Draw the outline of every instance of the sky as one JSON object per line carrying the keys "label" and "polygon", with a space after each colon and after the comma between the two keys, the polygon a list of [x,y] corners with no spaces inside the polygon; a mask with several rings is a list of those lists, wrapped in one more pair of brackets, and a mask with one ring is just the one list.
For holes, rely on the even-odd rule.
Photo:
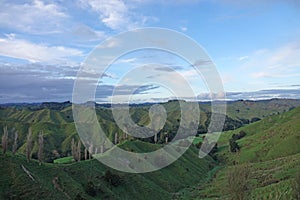
{"label": "sky", "polygon": [[[198,43],[207,54],[216,67],[222,80],[227,99],[300,98],[300,3],[296,0],[246,0],[242,1],[226,0],[73,0],[40,0],[26,1],[20,0],[12,1],[0,0],[0,103],[40,102],[47,101],[71,101],[74,83],[78,71],[93,50],[105,40],[126,31],[134,30],[138,28],[155,27],[170,29],[186,35]],[[148,49],[130,53],[119,58],[105,71],[105,75],[99,81],[95,98],[97,102],[107,102],[112,99],[114,89],[118,88],[121,95],[128,97],[132,102],[161,101],[176,97],[172,90],[182,90],[180,81],[175,81],[178,74],[186,79],[199,100],[209,100],[211,96],[205,82],[185,60],[167,52]],[[158,77],[164,77],[165,81],[173,82],[171,90],[156,83]],[[148,82],[141,78],[146,70],[156,78]],[[124,81],[128,74],[137,78],[130,82]],[[133,71],[139,66],[144,66],[145,70]],[[187,94],[178,98],[190,98]],[[135,88],[133,95],[127,94]]]}

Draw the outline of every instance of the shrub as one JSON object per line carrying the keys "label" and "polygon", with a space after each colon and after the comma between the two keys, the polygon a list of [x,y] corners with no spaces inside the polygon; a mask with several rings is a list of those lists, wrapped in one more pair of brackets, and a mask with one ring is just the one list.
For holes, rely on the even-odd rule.
{"label": "shrub", "polygon": [[105,173],[104,178],[105,181],[109,183],[113,186],[115,186],[115,187],[120,185],[121,183],[121,177],[119,175],[115,174],[114,174],[109,170],[108,169]]}
{"label": "shrub", "polygon": [[94,197],[98,194],[97,193],[94,183],[91,181],[89,181],[86,186],[86,189],[85,190],[87,194],[93,197]]}
{"label": "shrub", "polygon": [[252,118],[250,122],[253,123],[258,121],[262,119],[259,119],[261,118],[256,117]]}
{"label": "shrub", "polygon": [[196,146],[196,148],[200,149],[202,145],[202,142],[198,142],[195,146]]}
{"label": "shrub", "polygon": [[246,136],[246,132],[244,131],[240,131],[239,134],[239,139],[240,139]]}
{"label": "shrub", "polygon": [[75,198],[75,200],[84,200],[86,199],[82,197],[81,194],[77,194]]}
{"label": "shrub", "polygon": [[240,150],[240,148],[236,141],[237,140],[238,140],[246,136],[246,132],[242,131],[240,131],[239,134],[233,134],[230,140],[229,141],[230,151],[232,152],[236,152]]}
{"label": "shrub", "polygon": [[239,134],[233,134],[232,137],[233,140],[238,140],[246,136],[246,132],[244,131],[240,131]]}
{"label": "shrub", "polygon": [[227,176],[227,192],[231,195],[232,199],[237,200],[241,200],[245,199],[245,198],[250,191],[249,182],[250,173],[250,169],[249,165],[245,164],[241,165],[239,165],[234,167],[230,170],[228,171]]}
{"label": "shrub", "polygon": [[240,149],[239,145],[237,143],[234,139],[230,138],[232,139],[229,140],[230,152],[238,152]]}

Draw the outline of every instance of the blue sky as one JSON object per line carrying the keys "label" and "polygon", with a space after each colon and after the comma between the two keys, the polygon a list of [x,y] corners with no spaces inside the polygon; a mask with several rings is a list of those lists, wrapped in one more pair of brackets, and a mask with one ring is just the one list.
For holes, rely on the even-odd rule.
{"label": "blue sky", "polygon": [[[185,34],[199,43],[205,50],[215,64],[219,72],[229,99],[254,99],[278,97],[295,98],[300,98],[300,3],[296,0],[273,0],[236,1],[230,0],[103,0],[86,0],[64,1],[60,0],[8,1],[0,1],[0,103],[19,102],[64,101],[72,99],[73,84],[79,67],[94,48],[104,40],[121,32],[137,28],[150,27],[158,27],[171,29]],[[138,65],[156,62],[168,65],[188,79],[195,92],[201,100],[209,99],[208,91],[198,74],[194,73],[184,61],[162,52],[143,51],[130,54],[121,58],[106,72],[106,76],[102,79],[97,91],[97,101],[108,101],[116,84],[126,91],[134,86],[128,84],[120,85],[118,82],[126,72]],[[144,85],[133,95],[133,99],[147,101],[168,99],[172,95],[162,88],[156,85]],[[180,85],[175,86],[180,89]]]}

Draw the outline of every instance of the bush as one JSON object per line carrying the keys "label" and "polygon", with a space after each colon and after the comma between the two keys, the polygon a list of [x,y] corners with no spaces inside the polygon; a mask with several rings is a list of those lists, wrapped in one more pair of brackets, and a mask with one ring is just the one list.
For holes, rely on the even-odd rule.
{"label": "bush", "polygon": [[244,124],[249,124],[250,122],[250,120],[249,119],[245,119],[241,118],[240,121]]}
{"label": "bush", "polygon": [[255,118],[252,118],[250,122],[253,123],[261,120],[261,119],[257,117],[253,117]]}
{"label": "bush", "polygon": [[237,143],[234,139],[231,138],[229,141],[230,151],[233,152],[238,152],[240,149],[239,145]]}
{"label": "bush", "polygon": [[245,199],[245,198],[250,191],[249,182],[250,173],[250,169],[249,165],[245,164],[243,165],[239,165],[232,168],[227,174],[227,192],[231,195],[232,199],[237,200],[241,200]]}
{"label": "bush", "polygon": [[240,150],[240,148],[236,141],[237,140],[238,140],[246,136],[246,132],[242,131],[240,131],[239,134],[233,134],[231,139],[229,141],[230,151],[232,152],[236,152]]}
{"label": "bush", "polygon": [[232,137],[233,140],[238,140],[246,136],[246,132],[244,131],[240,131],[239,134],[233,134]]}
{"label": "bush", "polygon": [[84,200],[86,199],[82,197],[81,194],[77,194],[75,198],[75,200]]}
{"label": "bush", "polygon": [[91,181],[89,181],[86,186],[86,193],[91,196],[94,197],[97,195],[96,189],[94,183]]}
{"label": "bush", "polygon": [[217,143],[216,143],[211,150],[209,154],[210,155],[213,157],[214,157],[216,152],[218,151],[218,147]]}
{"label": "bush", "polygon": [[239,134],[239,139],[240,139],[246,136],[246,132],[244,131],[240,131]]}
{"label": "bush", "polygon": [[104,178],[105,181],[109,183],[113,186],[115,186],[115,187],[120,185],[121,183],[121,177],[119,175],[115,174],[114,174],[109,170],[108,169],[105,173]]}
{"label": "bush", "polygon": [[195,146],[196,146],[196,148],[200,149],[202,145],[202,142],[198,142]]}

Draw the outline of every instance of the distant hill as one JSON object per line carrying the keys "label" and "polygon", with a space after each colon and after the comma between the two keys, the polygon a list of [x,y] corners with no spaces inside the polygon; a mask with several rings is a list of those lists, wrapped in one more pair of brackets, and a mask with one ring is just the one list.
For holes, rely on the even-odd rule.
{"label": "distant hill", "polygon": [[244,100],[229,102],[227,102],[227,115],[232,118],[235,119],[247,119],[251,120],[253,118],[257,117],[262,119],[263,118],[272,115],[274,115],[288,111],[292,109],[300,106],[300,100],[294,99],[272,99],[268,100],[262,100],[256,101]]}

